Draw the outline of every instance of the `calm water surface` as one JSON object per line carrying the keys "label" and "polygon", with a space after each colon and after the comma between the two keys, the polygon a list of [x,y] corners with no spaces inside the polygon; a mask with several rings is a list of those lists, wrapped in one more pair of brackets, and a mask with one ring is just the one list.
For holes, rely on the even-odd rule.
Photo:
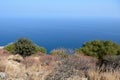
{"label": "calm water surface", "polygon": [[35,43],[46,48],[49,52],[51,49],[63,47],[66,48],[72,48],[72,49],[80,47],[84,41],[85,42],[91,40],[99,39],[102,40],[112,40],[116,42],[120,43],[120,20],[118,19],[72,19],[52,18],[15,18],[4,18],[0,19],[0,45],[2,46],[14,41],[18,38],[21,37],[25,37],[29,38]]}

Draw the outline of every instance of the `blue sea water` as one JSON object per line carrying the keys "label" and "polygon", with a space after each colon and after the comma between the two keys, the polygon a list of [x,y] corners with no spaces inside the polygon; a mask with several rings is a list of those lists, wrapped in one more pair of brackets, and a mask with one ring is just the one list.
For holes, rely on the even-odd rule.
{"label": "blue sea water", "polygon": [[63,18],[1,18],[0,21],[0,46],[3,46],[9,43],[14,41],[18,38],[21,37],[25,37],[30,39],[35,43],[46,48],[48,52],[53,49],[56,48],[72,48],[72,49],[80,47],[82,44],[83,43],[90,40],[94,40],[98,39],[103,40],[110,40],[120,43],[120,19],[85,19]]}

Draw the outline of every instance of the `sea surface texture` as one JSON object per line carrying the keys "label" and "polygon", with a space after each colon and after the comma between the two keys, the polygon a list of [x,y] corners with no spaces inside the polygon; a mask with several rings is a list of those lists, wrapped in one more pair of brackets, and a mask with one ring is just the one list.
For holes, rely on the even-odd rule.
{"label": "sea surface texture", "polygon": [[83,19],[61,18],[4,18],[0,19],[0,46],[3,46],[9,43],[14,41],[20,37],[25,37],[30,39],[35,43],[39,45],[44,47],[49,51],[55,48],[68,48],[72,49],[80,47],[82,44],[83,43],[90,40],[97,40],[95,39],[104,40],[111,40],[115,42],[120,43],[120,20],[118,19]]}

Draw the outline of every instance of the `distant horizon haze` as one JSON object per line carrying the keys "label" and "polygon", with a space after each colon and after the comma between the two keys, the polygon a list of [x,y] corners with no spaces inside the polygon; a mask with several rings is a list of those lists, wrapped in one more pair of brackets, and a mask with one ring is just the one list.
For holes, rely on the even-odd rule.
{"label": "distant horizon haze", "polygon": [[0,0],[0,17],[78,17],[82,18],[80,17],[88,18],[86,17],[101,18],[120,18],[120,1],[118,0],[73,0],[62,0],[58,1],[54,0]]}
{"label": "distant horizon haze", "polygon": [[3,46],[9,43],[14,41],[20,37],[25,37],[30,39],[35,43],[46,48],[49,51],[55,48],[59,48],[61,47],[74,49],[79,47],[86,41],[99,39],[100,40],[111,40],[115,42],[120,43],[120,38],[119,40],[120,34],[120,1],[118,0],[0,0],[0,46]]}

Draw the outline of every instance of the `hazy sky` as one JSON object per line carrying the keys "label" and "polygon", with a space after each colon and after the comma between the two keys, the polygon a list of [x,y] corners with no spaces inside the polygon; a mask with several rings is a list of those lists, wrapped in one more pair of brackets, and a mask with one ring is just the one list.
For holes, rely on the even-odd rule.
{"label": "hazy sky", "polygon": [[44,16],[42,17],[51,17],[49,16],[59,17],[63,16],[63,17],[67,16],[65,17],[106,17],[117,18],[119,17],[120,19],[120,1],[118,0],[0,0],[0,17],[23,17],[27,16],[38,17]]}

